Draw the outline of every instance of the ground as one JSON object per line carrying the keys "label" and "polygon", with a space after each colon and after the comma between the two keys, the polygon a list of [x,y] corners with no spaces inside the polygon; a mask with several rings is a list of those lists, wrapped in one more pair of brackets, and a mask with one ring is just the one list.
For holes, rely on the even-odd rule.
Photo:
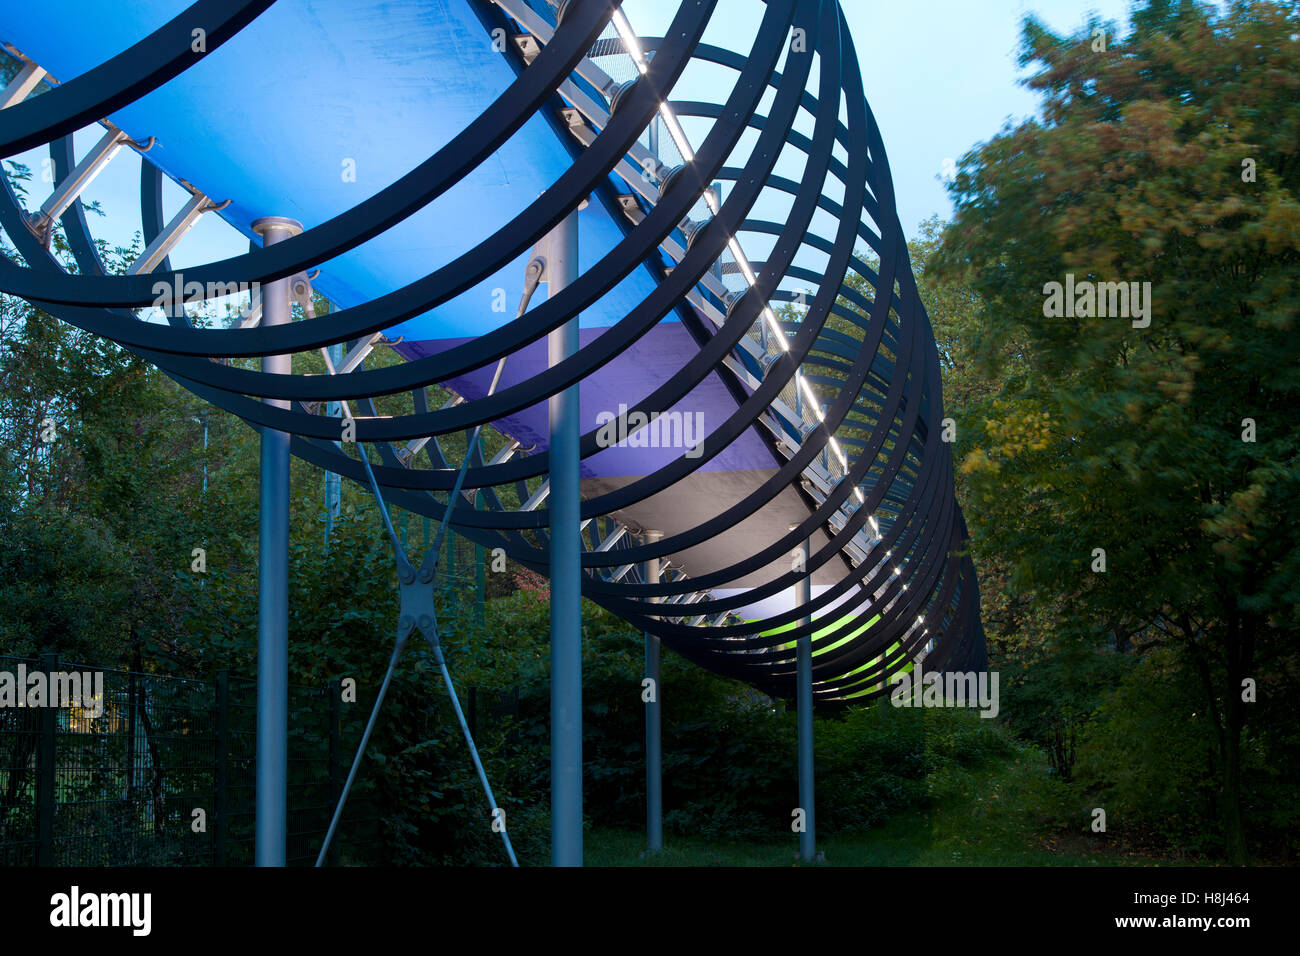
{"label": "ground", "polygon": [[[1083,825],[1076,834],[1052,829],[1039,808],[1047,786],[1045,760],[1029,752],[1003,764],[991,763],[971,771],[944,774],[932,791],[933,803],[928,809],[894,816],[884,825],[866,832],[836,834],[817,841],[826,866],[1147,866],[1170,862],[1121,846],[1108,834],[1093,834]],[[797,866],[797,835],[766,844],[668,833],[662,853],[646,858],[643,832],[598,829],[585,835],[586,866]]]}

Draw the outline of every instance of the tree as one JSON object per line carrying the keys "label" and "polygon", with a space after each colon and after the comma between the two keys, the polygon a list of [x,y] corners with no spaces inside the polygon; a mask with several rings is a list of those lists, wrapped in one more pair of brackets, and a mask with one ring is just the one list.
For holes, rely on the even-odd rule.
{"label": "tree", "polygon": [[[1236,863],[1247,856],[1241,808],[1241,750],[1251,708],[1243,684],[1294,694],[1294,680],[1281,665],[1300,626],[1300,528],[1297,402],[1300,351],[1293,328],[1300,301],[1300,14],[1287,4],[1238,0],[1223,11],[1187,0],[1147,0],[1135,8],[1127,35],[1099,20],[1061,37],[1031,17],[1024,23],[1021,62],[1039,67],[1026,84],[1042,95],[1041,116],[1009,127],[965,156],[951,190],[957,210],[936,265],[948,278],[971,287],[983,302],[980,355],[1003,379],[998,394],[970,409],[978,430],[962,461],[974,501],[968,513],[983,544],[1008,556],[1015,586],[1060,603],[1064,630],[1078,643],[1105,635],[1113,646],[1170,646],[1198,678],[1216,735],[1219,800],[1227,854]],[[1128,313],[1101,317],[1085,296],[1089,283],[1127,282]],[[1061,316],[1050,300],[1053,282],[1073,285],[1079,297]],[[1118,287],[1106,287],[1106,305],[1123,309]],[[1007,362],[1006,341],[1024,342],[1024,349]]]}

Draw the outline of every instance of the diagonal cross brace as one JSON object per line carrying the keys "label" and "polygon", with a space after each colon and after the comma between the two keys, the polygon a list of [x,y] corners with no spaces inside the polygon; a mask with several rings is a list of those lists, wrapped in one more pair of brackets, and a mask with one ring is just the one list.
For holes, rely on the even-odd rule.
{"label": "diagonal cross brace", "polygon": [[[392,524],[387,506],[364,449],[360,449],[360,458],[379,507],[394,554],[399,584],[400,608],[397,635],[389,665],[317,859],[316,867],[323,865],[387,692],[411,635],[417,629],[425,637],[448,691],[448,696],[467,743],[477,773],[492,811],[494,830],[501,823],[500,832],[512,867],[519,865],[481,762],[449,672],[440,644],[435,603],[435,582],[442,544],[481,430],[481,425],[476,427],[467,444],[466,455],[458,474],[436,536],[417,571],[411,563]],[[524,295],[518,311],[522,315],[545,270],[545,260],[539,256],[532,259],[527,267]],[[506,361],[503,357],[498,363],[488,394],[493,394],[500,382]]]}

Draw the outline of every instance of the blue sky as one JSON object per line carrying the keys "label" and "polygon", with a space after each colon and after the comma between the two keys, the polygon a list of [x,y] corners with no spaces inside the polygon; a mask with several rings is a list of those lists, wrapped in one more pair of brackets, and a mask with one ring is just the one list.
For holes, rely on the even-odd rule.
{"label": "blue sky", "polygon": [[[841,0],[858,50],[867,96],[883,134],[895,182],[900,219],[907,235],[915,235],[919,222],[933,214],[946,218],[952,210],[940,177],[945,159],[957,160],[975,144],[993,136],[1006,120],[1027,117],[1036,109],[1033,95],[1017,83],[1022,75],[1014,60],[1022,17],[1033,11],[1058,31],[1071,30],[1086,21],[1089,10],[1126,24],[1129,0],[891,0]],[[107,217],[92,221],[92,230],[111,241],[125,243],[138,227],[138,159],[127,149],[115,160],[85,194],[100,201]],[[247,250],[246,240],[210,213],[182,242],[171,259],[178,269]],[[662,29],[676,5],[652,0],[626,0],[625,8],[635,29],[645,35]],[[732,16],[752,17],[752,0],[721,0],[713,29],[724,32],[736,29]],[[166,200],[168,216],[182,205],[185,194],[170,182]],[[98,127],[78,134],[78,153],[88,149],[100,133]],[[35,181],[29,203],[40,203],[50,187]],[[43,151],[20,156],[39,175]]]}
{"label": "blue sky", "polygon": [[[917,224],[932,214],[947,219],[952,208],[939,177],[945,159],[957,160],[971,147],[994,136],[1008,118],[1026,118],[1036,110],[1034,94],[1017,83],[1023,74],[1015,63],[1022,19],[1033,12],[1058,32],[1071,31],[1087,21],[1090,10],[1127,28],[1128,0],[841,0],[857,49],[867,97],[882,132],[895,183],[901,225],[909,236],[915,235]],[[662,33],[677,5],[651,0],[624,0],[629,19],[638,33]],[[714,21],[725,28],[740,29],[740,24],[726,21],[752,18],[753,0],[721,0]]]}
{"label": "blue sky", "polygon": [[932,213],[947,219],[952,208],[939,177],[945,159],[958,160],[971,147],[994,136],[1008,118],[1023,119],[1036,111],[1035,94],[1016,83],[1024,75],[1015,63],[1022,19],[1032,11],[1057,32],[1069,32],[1087,21],[1090,10],[1127,28],[1128,0],[905,0],[897,3],[873,0],[842,0],[858,50],[867,97],[880,126],[894,179],[901,225],[913,237],[918,223]]}

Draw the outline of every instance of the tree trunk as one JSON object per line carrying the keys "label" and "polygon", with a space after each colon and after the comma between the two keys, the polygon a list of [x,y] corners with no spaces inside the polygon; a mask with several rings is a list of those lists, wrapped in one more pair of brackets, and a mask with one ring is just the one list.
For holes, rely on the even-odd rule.
{"label": "tree trunk", "polygon": [[1245,719],[1245,710],[1241,697],[1241,681],[1246,667],[1242,664],[1253,655],[1253,642],[1244,655],[1239,614],[1234,606],[1226,610],[1226,631],[1222,645],[1226,678],[1218,694],[1207,649],[1196,641],[1196,633],[1186,615],[1182,616],[1181,623],[1206,696],[1207,711],[1213,723],[1221,771],[1215,801],[1223,832],[1225,857],[1231,865],[1244,865],[1246,861],[1246,843],[1241,808],[1241,740]]}
{"label": "tree trunk", "polygon": [[1242,615],[1234,606],[1229,613],[1226,651],[1227,665],[1227,685],[1224,697],[1224,780],[1222,812],[1227,860],[1232,865],[1241,866],[1247,863],[1247,849],[1241,803],[1241,744],[1246,718],[1246,705],[1242,699],[1244,682],[1252,663],[1254,647],[1254,623],[1249,615]]}
{"label": "tree trunk", "polygon": [[[1223,806],[1225,845],[1228,862],[1235,866],[1245,865],[1247,861],[1245,835],[1241,809],[1241,726],[1233,727],[1234,719],[1230,716],[1226,742]],[[1233,710],[1241,710],[1239,699],[1236,706],[1229,705],[1230,715]],[[1238,686],[1236,693],[1241,694]]]}

